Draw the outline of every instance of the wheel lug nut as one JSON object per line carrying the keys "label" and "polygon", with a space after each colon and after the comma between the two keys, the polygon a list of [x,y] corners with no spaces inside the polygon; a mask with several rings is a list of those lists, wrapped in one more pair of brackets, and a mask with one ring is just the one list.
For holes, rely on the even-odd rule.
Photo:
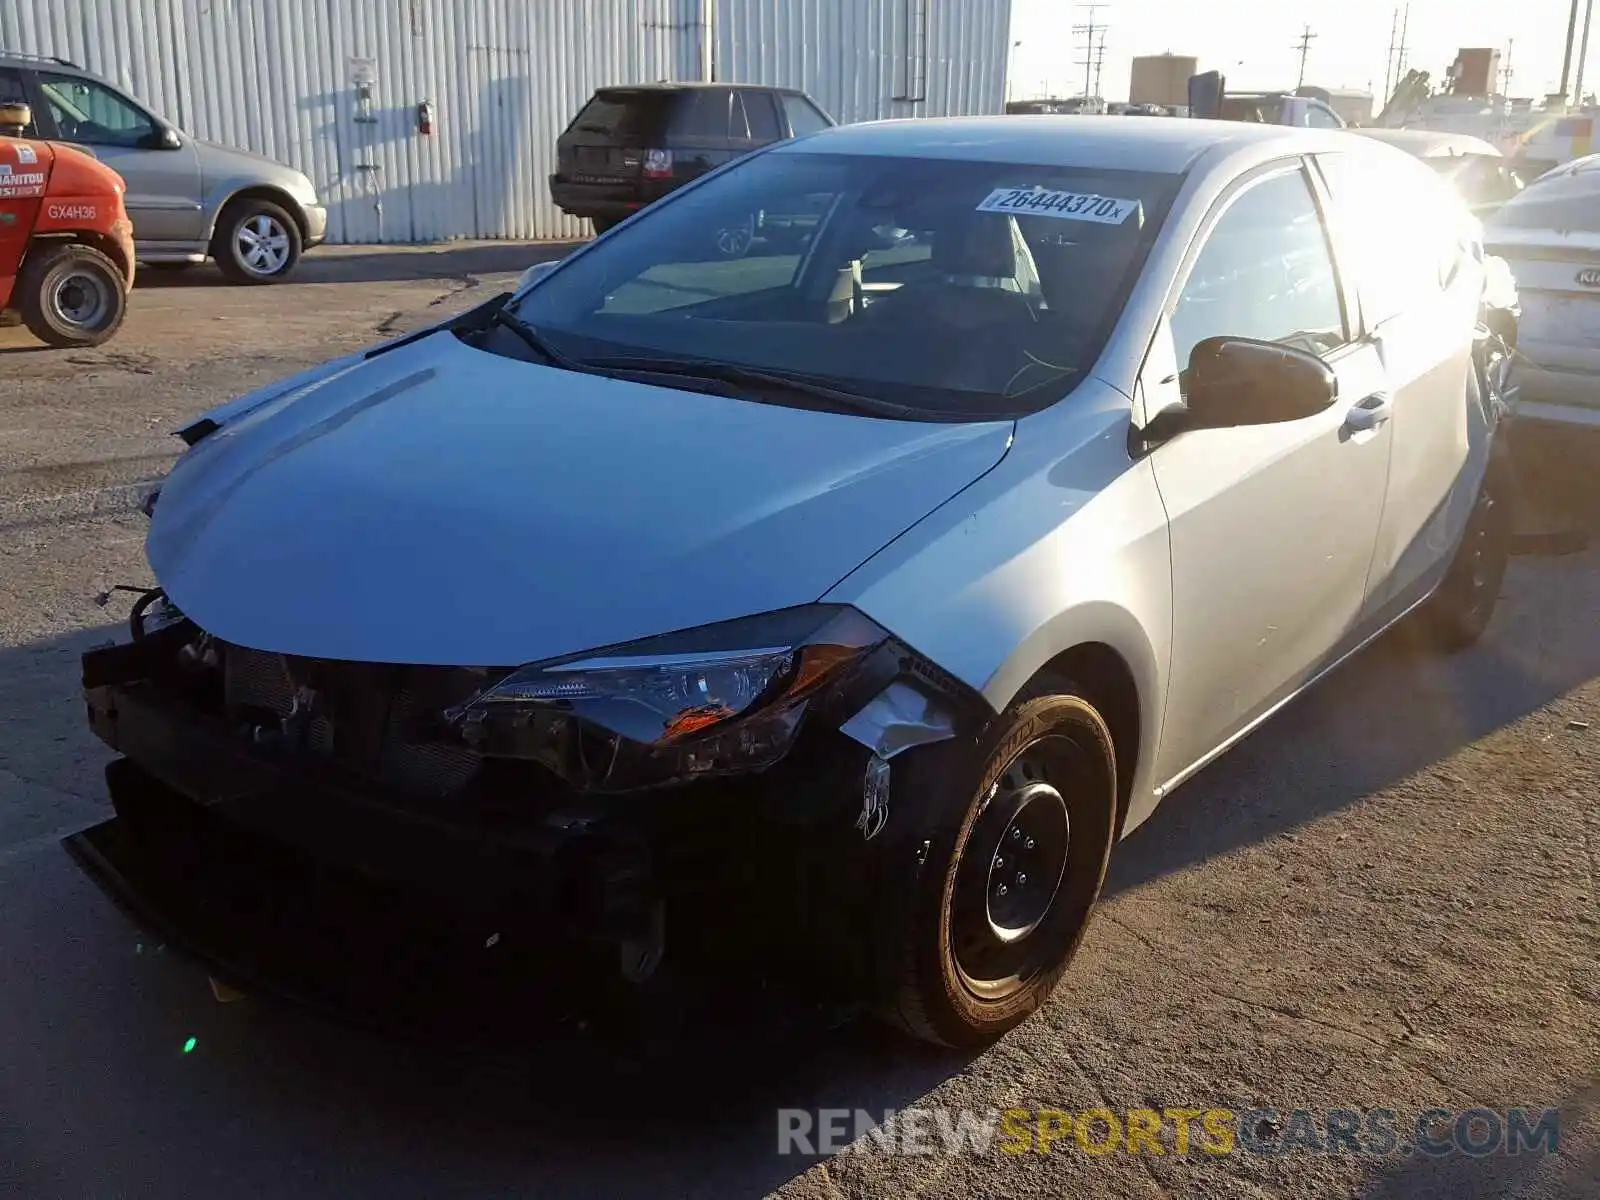
{"label": "wheel lug nut", "polygon": [[1024,849],[1031,850],[1035,848],[1035,840],[1029,837],[1024,844]]}
{"label": "wheel lug nut", "polygon": [[1003,857],[996,857],[994,864],[995,869],[1002,870],[1006,867],[1006,859]]}
{"label": "wheel lug nut", "polygon": [[1026,885],[1028,877],[1025,873],[1019,873],[1016,877],[1016,884],[1020,887]]}
{"label": "wheel lug nut", "polygon": [[1013,840],[1020,840],[1022,836],[1020,829],[1013,828],[1011,835]]}
{"label": "wheel lug nut", "polygon": [[1006,884],[1002,883],[998,885],[996,890],[998,895],[1003,897],[1008,894],[1008,888]]}

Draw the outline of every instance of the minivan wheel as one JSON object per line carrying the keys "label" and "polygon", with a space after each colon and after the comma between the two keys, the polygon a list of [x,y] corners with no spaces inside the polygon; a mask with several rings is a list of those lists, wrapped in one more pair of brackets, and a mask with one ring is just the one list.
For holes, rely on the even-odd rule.
{"label": "minivan wheel", "polygon": [[228,206],[219,221],[211,250],[221,271],[232,283],[259,284],[281,282],[292,273],[302,253],[302,241],[298,225],[282,207],[262,199],[245,199]]}
{"label": "minivan wheel", "polygon": [[1117,822],[1116,759],[1110,730],[1097,710],[1073,686],[1057,680],[1031,688],[996,721],[971,753],[954,755],[946,744],[909,751],[895,759],[892,807],[924,805],[923,828],[910,832],[914,852],[893,854],[881,895],[909,897],[879,946],[880,1015],[919,1040],[956,1048],[976,1048],[992,1043],[1044,1004],[1081,943],[1105,877]]}
{"label": "minivan wheel", "polygon": [[35,336],[53,348],[94,347],[110,339],[122,325],[126,312],[126,279],[116,263],[99,250],[85,244],[69,243],[46,245],[28,255],[18,281],[17,302],[25,324]]}
{"label": "minivan wheel", "polygon": [[1492,467],[1479,492],[1459,546],[1442,584],[1418,614],[1433,647],[1448,653],[1464,649],[1479,640],[1487,628],[1497,604],[1509,558],[1512,535],[1510,501],[1499,475]]}

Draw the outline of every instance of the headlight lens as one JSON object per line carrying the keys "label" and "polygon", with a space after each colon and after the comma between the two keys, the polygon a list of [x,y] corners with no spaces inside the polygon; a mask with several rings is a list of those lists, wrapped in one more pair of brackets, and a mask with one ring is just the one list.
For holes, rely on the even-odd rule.
{"label": "headlight lens", "polygon": [[760,770],[777,762],[793,743],[807,708],[819,692],[839,683],[864,656],[887,639],[885,632],[853,609],[836,606],[809,606],[648,640],[579,657],[522,667],[448,715],[468,741],[492,757],[534,758],[583,789],[607,791],[626,790],[689,778]]}

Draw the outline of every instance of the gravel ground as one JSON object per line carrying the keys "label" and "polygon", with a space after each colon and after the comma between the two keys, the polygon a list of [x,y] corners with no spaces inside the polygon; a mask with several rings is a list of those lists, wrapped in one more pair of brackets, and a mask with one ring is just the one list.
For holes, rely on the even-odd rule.
{"label": "gravel ground", "polygon": [[[122,336],[96,352],[36,352],[22,330],[0,330],[0,1163],[0,1193],[31,1197],[234,1196],[864,1196],[1571,1197],[1600,1195],[1600,551],[1516,561],[1487,640],[1454,659],[1421,658],[1389,638],[1192,781],[1118,850],[1105,904],[1069,977],[1045,1011],[994,1049],[972,1059],[928,1054],[861,1024],[760,1048],[688,1049],[648,1081],[531,1061],[469,1071],[420,1048],[397,1048],[259,1000],[217,1005],[201,973],[142,936],[69,861],[58,838],[107,816],[100,749],[84,730],[76,687],[77,655],[118,632],[126,604],[94,598],[112,583],[145,581],[137,493],[175,457],[170,428],[211,403],[490,294],[551,247],[489,245],[413,251],[325,250],[309,258],[301,282],[269,289],[227,288],[210,269],[145,278]],[[1402,1114],[1477,1106],[1561,1108],[1560,1153],[1448,1157],[1174,1152],[1169,1126],[1164,1153],[1088,1155],[1069,1136],[1049,1153],[888,1155],[870,1139],[837,1157],[778,1155],[778,1109],[1106,1109],[1393,1108]],[[1544,498],[1600,529],[1595,486],[1581,470],[1557,486],[1541,460],[1528,471]]]}

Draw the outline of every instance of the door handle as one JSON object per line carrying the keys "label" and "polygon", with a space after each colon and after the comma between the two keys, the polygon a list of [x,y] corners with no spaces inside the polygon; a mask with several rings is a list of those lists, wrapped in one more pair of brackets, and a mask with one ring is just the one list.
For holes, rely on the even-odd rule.
{"label": "door handle", "polygon": [[1357,432],[1373,430],[1388,422],[1392,414],[1392,399],[1387,393],[1375,393],[1365,398],[1347,412],[1345,423],[1346,427]]}

